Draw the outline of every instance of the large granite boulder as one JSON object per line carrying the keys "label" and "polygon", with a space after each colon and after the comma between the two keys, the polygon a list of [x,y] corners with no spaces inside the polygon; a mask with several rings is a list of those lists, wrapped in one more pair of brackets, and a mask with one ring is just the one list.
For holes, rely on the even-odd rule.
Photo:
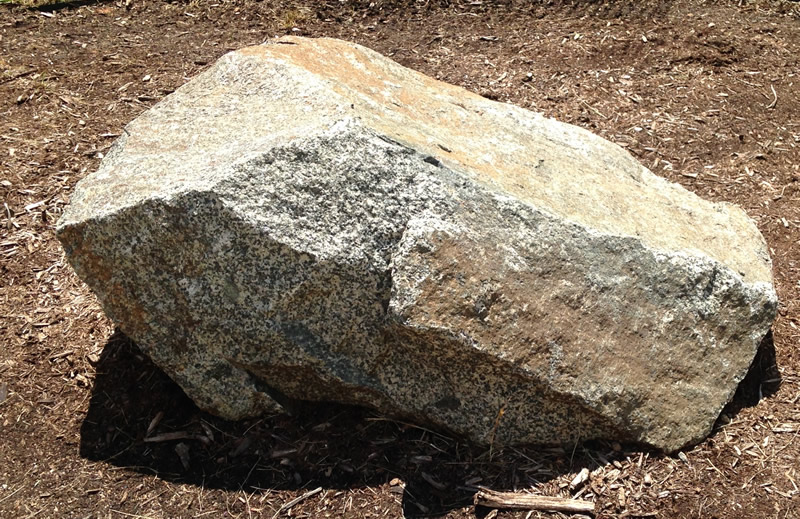
{"label": "large granite boulder", "polygon": [[97,294],[107,314],[204,409],[232,420],[273,411],[295,399],[363,404],[386,413],[452,431],[478,443],[569,442],[593,438],[629,439],[670,451],[703,439],[742,379],[774,317],[777,304],[765,242],[753,222],[736,206],[708,202],[650,173],[621,148],[579,128],[433,80],[358,45],[330,39],[287,38],[231,53],[128,125],[96,173],[82,180],[56,229],[72,266]]}

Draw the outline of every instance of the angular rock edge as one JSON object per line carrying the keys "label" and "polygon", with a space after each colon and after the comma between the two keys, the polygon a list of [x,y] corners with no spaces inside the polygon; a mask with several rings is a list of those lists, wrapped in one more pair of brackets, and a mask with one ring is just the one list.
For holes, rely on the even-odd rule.
{"label": "angular rock edge", "polygon": [[754,224],[734,205],[709,203],[647,171],[624,150],[590,133],[428,78],[358,45],[327,39],[285,38],[277,42],[233,52],[128,125],[97,171],[81,181],[55,230],[75,271],[96,293],[106,313],[203,409],[232,420],[275,411],[288,399],[349,402],[445,429],[481,444],[558,443],[603,438],[640,442],[671,451],[702,440],[744,376],[775,315],[777,304],[766,246]]}

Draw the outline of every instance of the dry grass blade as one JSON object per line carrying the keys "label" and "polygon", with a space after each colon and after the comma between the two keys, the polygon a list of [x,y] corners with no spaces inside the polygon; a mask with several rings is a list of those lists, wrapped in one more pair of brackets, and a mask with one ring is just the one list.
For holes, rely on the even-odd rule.
{"label": "dry grass blade", "polygon": [[23,489],[24,485],[21,485],[9,494],[2,498],[0,498],[0,502],[6,501]]}

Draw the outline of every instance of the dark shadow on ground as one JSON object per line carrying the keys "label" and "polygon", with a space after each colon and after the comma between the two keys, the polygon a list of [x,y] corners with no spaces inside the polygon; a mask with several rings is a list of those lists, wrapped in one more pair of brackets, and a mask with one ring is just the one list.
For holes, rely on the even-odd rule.
{"label": "dark shadow on ground", "polygon": [[47,3],[42,5],[29,7],[29,9],[41,12],[57,12],[66,9],[90,5],[99,5],[111,3],[115,0],[66,0],[51,3]]}
{"label": "dark shadow on ground", "polygon": [[772,396],[779,390],[781,383],[781,376],[776,361],[776,354],[772,331],[769,331],[760,343],[757,352],[745,378],[741,381],[733,398],[722,413],[732,418],[743,409],[756,406],[762,398]]}
{"label": "dark shadow on ground", "polygon": [[[228,490],[305,489],[320,487],[338,489],[384,485],[396,478],[406,485],[393,487],[401,495],[405,517],[436,516],[471,503],[477,484],[500,490],[527,487],[585,467],[591,470],[643,450],[636,446],[613,447],[605,442],[592,442],[584,446],[514,449],[491,452],[469,445],[442,434],[381,417],[366,409],[330,404],[306,404],[295,416],[281,415],[236,422],[225,421],[199,410],[174,382],[150,362],[124,334],[117,332],[108,341],[97,366],[97,374],[86,418],[82,424],[80,453],[83,457],[154,475],[166,480]],[[769,395],[777,389],[774,345],[770,334],[762,343],[752,367],[726,412],[729,416],[756,403],[760,395]],[[163,416],[148,435],[154,417]],[[182,460],[179,451],[189,455]],[[663,456],[651,451],[651,457]]]}
{"label": "dark shadow on ground", "polygon": [[[82,425],[80,453],[83,457],[150,474],[171,481],[231,490],[288,489],[299,490],[319,487],[337,489],[384,485],[396,478],[405,483],[405,489],[397,487],[406,517],[438,515],[471,504],[477,484],[500,490],[529,486],[584,467],[593,469],[626,455],[605,444],[596,444],[592,449],[559,447],[496,451],[473,447],[442,434],[384,418],[366,409],[330,404],[306,405],[294,416],[280,415],[236,422],[225,421],[199,410],[174,382],[150,362],[124,334],[117,332],[108,340],[100,359],[87,415]],[[182,432],[191,437],[157,442],[145,442],[149,424],[160,412],[164,415],[149,437]],[[183,465],[175,448],[181,443],[188,447],[188,468]]]}

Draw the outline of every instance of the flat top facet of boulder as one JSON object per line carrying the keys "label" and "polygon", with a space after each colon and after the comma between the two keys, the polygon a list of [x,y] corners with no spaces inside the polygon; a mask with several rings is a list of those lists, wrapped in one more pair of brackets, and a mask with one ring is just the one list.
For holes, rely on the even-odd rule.
{"label": "flat top facet of boulder", "polygon": [[233,52],[130,123],[97,172],[82,180],[56,230],[76,271],[97,294],[106,312],[203,408],[231,419],[275,410],[293,400],[336,401],[363,405],[453,431],[479,443],[566,442],[596,438],[638,441],[671,451],[703,439],[744,375],[773,320],[777,304],[765,242],[748,216],[734,205],[710,203],[648,171],[620,147],[582,129],[433,80],[361,46],[337,40],[290,37]]}

